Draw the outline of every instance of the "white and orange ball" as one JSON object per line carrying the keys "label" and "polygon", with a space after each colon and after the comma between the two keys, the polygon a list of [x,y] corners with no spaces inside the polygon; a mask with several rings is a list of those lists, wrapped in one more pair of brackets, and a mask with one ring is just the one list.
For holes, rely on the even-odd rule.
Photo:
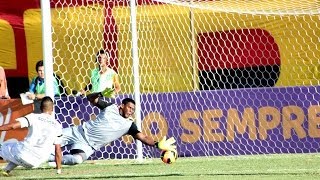
{"label": "white and orange ball", "polygon": [[177,156],[177,151],[162,150],[160,156],[161,160],[165,163],[167,164],[171,164],[175,162],[177,160],[178,154]]}

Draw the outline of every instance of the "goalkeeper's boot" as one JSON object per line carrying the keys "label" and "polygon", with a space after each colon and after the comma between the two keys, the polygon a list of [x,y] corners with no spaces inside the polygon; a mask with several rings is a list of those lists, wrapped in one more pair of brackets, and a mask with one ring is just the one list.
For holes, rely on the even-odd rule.
{"label": "goalkeeper's boot", "polygon": [[9,177],[10,175],[8,171],[2,170],[0,172],[1,172],[1,176]]}

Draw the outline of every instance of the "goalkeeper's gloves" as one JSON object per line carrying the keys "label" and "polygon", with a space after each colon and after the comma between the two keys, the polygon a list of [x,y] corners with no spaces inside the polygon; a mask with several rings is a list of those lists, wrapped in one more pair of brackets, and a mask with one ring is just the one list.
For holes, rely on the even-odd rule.
{"label": "goalkeeper's gloves", "polygon": [[108,98],[114,98],[115,96],[115,89],[113,88],[107,88],[101,92],[101,95]]}
{"label": "goalkeeper's gloves", "polygon": [[155,143],[155,147],[156,147],[161,150],[165,150],[176,151],[176,145],[173,144],[177,141],[173,138],[175,137],[172,137],[168,139],[167,140],[165,135],[160,141]]}

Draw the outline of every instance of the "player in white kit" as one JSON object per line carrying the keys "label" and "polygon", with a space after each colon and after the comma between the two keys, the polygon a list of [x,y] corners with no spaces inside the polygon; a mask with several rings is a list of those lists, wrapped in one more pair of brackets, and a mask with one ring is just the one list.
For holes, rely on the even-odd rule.
{"label": "player in white kit", "polygon": [[60,142],[60,138],[62,134],[62,127],[60,123],[56,121],[53,115],[53,108],[54,104],[52,99],[47,96],[42,99],[40,107],[42,113],[38,114],[32,113],[27,115],[23,117],[17,118],[15,122],[1,126],[0,127],[0,131],[6,131],[28,127],[28,133],[23,141],[11,142],[5,142],[1,144],[0,151],[0,156],[9,163],[2,169],[2,175],[9,176],[9,173],[16,167],[20,165],[26,168],[36,168],[41,164],[47,161],[54,143],[55,145],[55,157],[57,173],[60,174],[61,172],[61,161],[62,157]]}
{"label": "player in white kit", "polygon": [[[95,106],[101,110],[94,122],[90,120],[83,123],[83,125],[69,127],[63,129],[63,133],[61,146],[67,145],[71,145],[70,154],[64,155],[62,159],[62,164],[69,165],[81,164],[84,161],[97,150],[109,143],[119,138],[124,135],[128,134],[139,140],[143,143],[147,145],[156,147],[162,150],[176,150],[175,139],[172,137],[168,139],[164,138],[158,142],[155,141],[150,137],[140,132],[134,122],[129,118],[133,115],[135,108],[135,100],[128,98],[123,99],[122,103],[119,107],[112,103],[103,101],[100,97],[104,96],[104,93],[92,93],[87,96],[88,100]],[[49,161],[53,161],[53,159],[49,157]]]}

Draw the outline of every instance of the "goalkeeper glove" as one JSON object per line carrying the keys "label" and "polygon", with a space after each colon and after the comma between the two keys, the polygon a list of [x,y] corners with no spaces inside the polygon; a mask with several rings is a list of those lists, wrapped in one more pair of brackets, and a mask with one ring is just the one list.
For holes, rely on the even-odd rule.
{"label": "goalkeeper glove", "polygon": [[173,138],[175,137],[172,137],[168,139],[167,140],[165,135],[160,141],[155,143],[155,147],[156,147],[161,150],[165,150],[176,151],[176,145],[173,144],[177,141]]}
{"label": "goalkeeper glove", "polygon": [[114,88],[107,88],[101,92],[101,95],[105,97],[112,98],[116,97],[115,96],[114,92]]}

